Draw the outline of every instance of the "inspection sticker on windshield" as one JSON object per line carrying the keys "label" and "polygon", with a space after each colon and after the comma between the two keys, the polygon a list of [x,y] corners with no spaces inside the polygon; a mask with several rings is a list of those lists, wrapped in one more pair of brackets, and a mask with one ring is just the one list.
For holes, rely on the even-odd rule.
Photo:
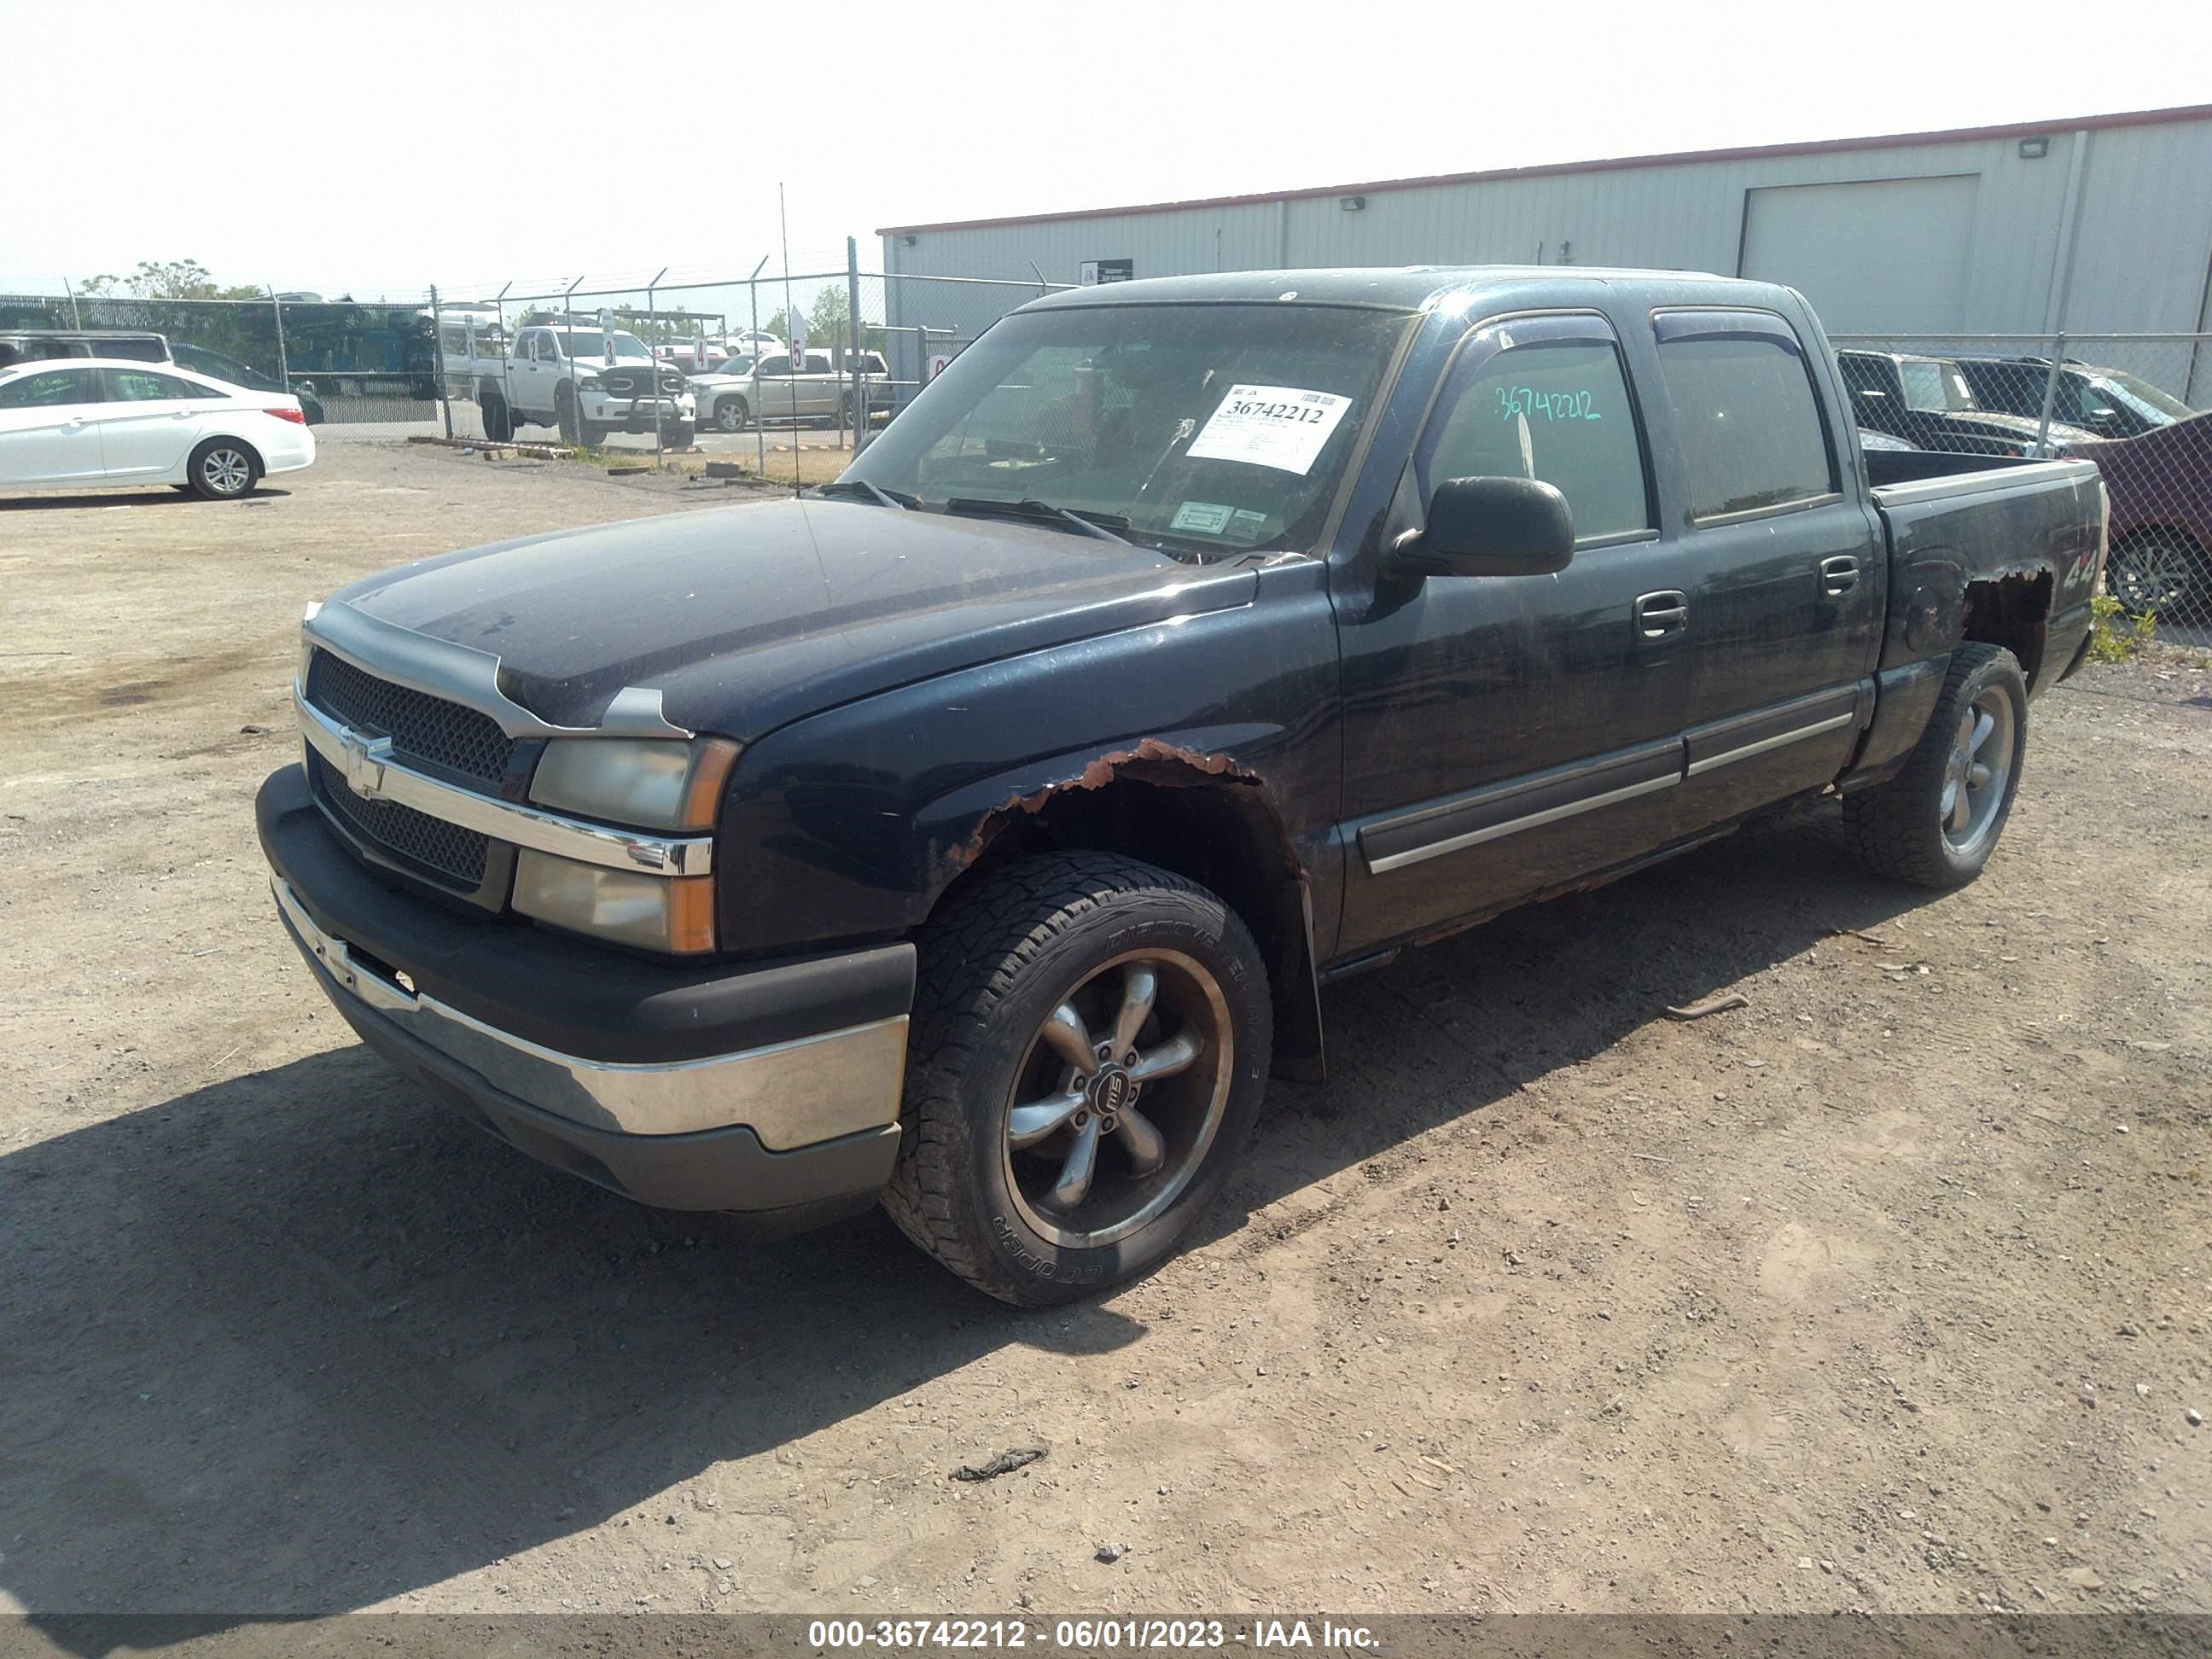
{"label": "inspection sticker on windshield", "polygon": [[1219,534],[1228,526],[1233,510],[1227,505],[1195,501],[1186,501],[1178,508],[1169,526],[1171,531],[1193,531],[1211,534]]}
{"label": "inspection sticker on windshield", "polygon": [[1303,475],[1310,472],[1321,451],[1351,406],[1351,399],[1334,394],[1281,386],[1234,385],[1187,452],[1188,458],[1243,461]]}

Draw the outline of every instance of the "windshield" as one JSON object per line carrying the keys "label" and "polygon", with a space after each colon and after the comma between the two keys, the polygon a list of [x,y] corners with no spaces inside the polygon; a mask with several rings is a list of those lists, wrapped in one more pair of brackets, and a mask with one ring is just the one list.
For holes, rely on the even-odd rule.
{"label": "windshield", "polygon": [[[560,337],[564,355],[580,360],[605,360],[606,335],[599,331],[555,331]],[[650,359],[650,354],[640,339],[627,331],[617,331],[612,337],[617,359]]]}
{"label": "windshield", "polygon": [[843,476],[942,508],[948,500],[1010,503],[1036,500],[1111,523],[1133,540],[1224,550],[1310,550],[1408,318],[1402,313],[1278,303],[1267,305],[1114,305],[1020,313],[1001,320],[942,371]]}
{"label": "windshield", "polygon": [[1905,359],[1898,364],[1907,408],[1917,412],[1974,411],[1978,406],[1970,388],[1955,364],[1935,359]]}
{"label": "windshield", "polygon": [[2089,381],[2095,392],[2130,409],[2150,424],[2163,425],[2192,417],[2198,412],[2162,390],[2123,371],[2105,370],[2092,376]]}

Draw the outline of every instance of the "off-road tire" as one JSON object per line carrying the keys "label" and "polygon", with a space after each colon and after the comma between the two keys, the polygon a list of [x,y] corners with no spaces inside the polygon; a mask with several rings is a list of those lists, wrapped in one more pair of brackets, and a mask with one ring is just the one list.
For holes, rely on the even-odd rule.
{"label": "off-road tire", "polygon": [[[1176,874],[1119,854],[1078,851],[1026,860],[949,899],[924,932],[910,1037],[901,1153],[883,1205],[914,1243],[974,1287],[1016,1306],[1048,1306],[1091,1294],[1145,1273],[1169,1255],[1237,1165],[1260,1107],[1270,1061],[1272,1011],[1264,963],[1245,924],[1217,895]],[[1117,957],[1146,947],[1179,952],[1204,966],[1222,994],[1234,1046],[1226,1102],[1212,1139],[1181,1193],[1139,1230],[1103,1247],[1072,1249],[1036,1234],[1007,1193],[1004,1119],[1018,1072],[1044,1018],[1075,983]]]}
{"label": "off-road tire", "polygon": [[[2027,735],[2027,691],[2020,665],[2009,650],[1985,643],[1965,642],[1955,647],[1932,715],[1901,772],[1883,784],[1844,796],[1842,823],[1856,858],[1879,874],[1931,889],[1948,890],[1965,885],[1981,872],[2002,835],[2018,789]],[[1992,688],[2011,698],[2014,723],[2009,768],[1994,818],[1972,849],[1962,853],[1945,834],[1942,804],[1949,760],[1962,714]]]}

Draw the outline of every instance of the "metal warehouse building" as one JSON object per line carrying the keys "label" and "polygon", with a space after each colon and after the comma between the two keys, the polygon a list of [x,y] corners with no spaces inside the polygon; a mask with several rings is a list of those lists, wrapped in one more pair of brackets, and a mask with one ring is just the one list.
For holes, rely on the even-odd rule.
{"label": "metal warehouse building", "polygon": [[[1916,335],[2212,331],[2212,105],[2024,125],[1525,167],[1107,210],[888,228],[881,233],[887,273],[1066,283],[1247,269],[1470,263],[1559,263],[1685,269],[1781,280],[1808,293],[1832,332]],[[945,310],[941,288],[890,283],[893,313]],[[988,318],[891,314],[891,324],[936,325],[970,337]],[[1012,299],[995,289],[988,294],[994,315]]]}

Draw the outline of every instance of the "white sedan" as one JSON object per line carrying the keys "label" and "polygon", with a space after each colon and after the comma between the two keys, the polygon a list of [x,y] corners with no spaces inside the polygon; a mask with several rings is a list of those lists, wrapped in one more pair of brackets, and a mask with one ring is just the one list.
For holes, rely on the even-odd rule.
{"label": "white sedan", "polygon": [[236,386],[179,370],[171,362],[64,357],[0,368],[0,488],[168,484],[216,501],[247,495],[263,476],[306,468],[315,459],[316,445],[295,396]]}

